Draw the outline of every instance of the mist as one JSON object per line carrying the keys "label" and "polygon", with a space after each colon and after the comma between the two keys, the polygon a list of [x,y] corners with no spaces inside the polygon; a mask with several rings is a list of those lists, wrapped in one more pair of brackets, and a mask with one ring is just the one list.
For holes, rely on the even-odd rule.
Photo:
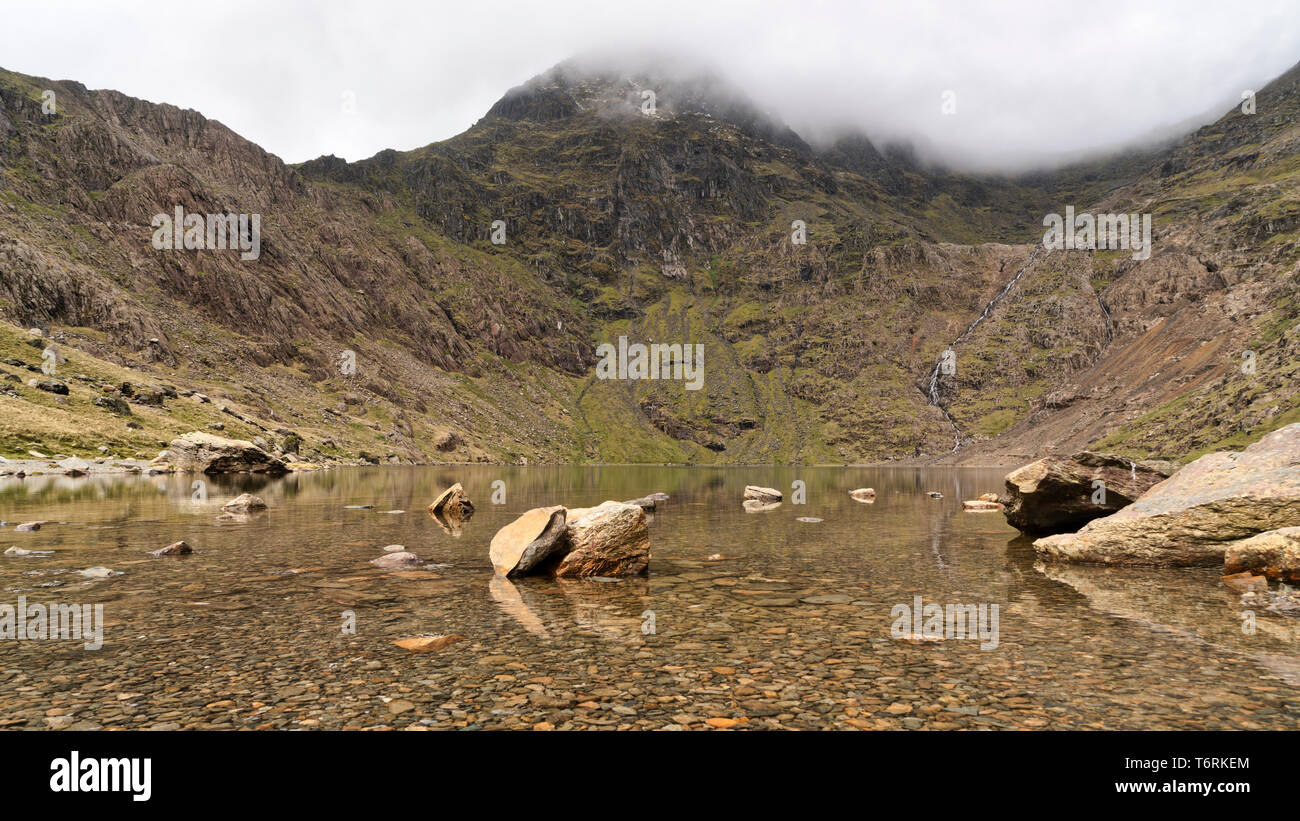
{"label": "mist", "polygon": [[925,159],[971,170],[1012,171],[1054,164],[1186,132],[1214,119],[1300,60],[1300,5],[1280,0],[1227,4],[1198,0],[1132,3],[952,2],[663,2],[618,4],[593,0],[556,0],[543,7],[525,3],[312,2],[207,4],[193,17],[142,4],[52,2],[9,9],[0,36],[0,67],[196,109],[292,163],[331,153],[355,161],[388,148],[406,150],[453,136],[475,123],[507,90],[576,55],[654,52],[682,67],[699,62],[717,68],[731,85],[814,144],[848,131],[863,131],[878,143],[907,142]]}

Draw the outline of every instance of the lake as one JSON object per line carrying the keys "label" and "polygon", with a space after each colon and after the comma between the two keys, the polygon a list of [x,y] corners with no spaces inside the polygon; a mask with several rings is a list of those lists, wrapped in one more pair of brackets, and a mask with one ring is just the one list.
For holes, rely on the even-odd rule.
{"label": "lake", "polygon": [[[1,545],[51,554],[0,557],[1,603],[103,605],[102,648],[74,638],[0,639],[0,720],[12,728],[235,728],[841,729],[1297,729],[1300,725],[1300,656],[1296,620],[1259,612],[1250,626],[1215,569],[1127,569],[1039,564],[1030,545],[996,513],[964,513],[961,500],[1002,490],[1004,470],[915,468],[470,466],[347,468],[278,478],[166,476],[0,478]],[[529,508],[555,504],[581,507],[658,492],[672,496],[648,517],[653,552],[648,576],[613,580],[495,579],[487,557],[492,534]],[[448,532],[424,510],[438,492],[459,480],[478,509],[458,533]],[[221,503],[246,490],[264,498],[270,510],[241,521],[217,521]],[[417,571],[387,572],[368,563],[388,545],[403,545],[429,564]],[[787,499],[772,511],[746,512],[741,503],[746,484],[776,487]],[[421,635],[463,636],[437,652],[411,653],[392,642]],[[945,619],[939,636],[917,635],[916,606],[938,605]],[[190,556],[154,559],[145,553],[181,539],[195,548]],[[980,613],[984,630],[954,631],[948,612]],[[874,486],[875,503],[855,502],[847,491]],[[14,532],[15,522],[51,520],[37,532]],[[87,578],[78,572],[96,566],[114,571],[107,578]],[[794,482],[803,482],[807,503],[792,504]]]}

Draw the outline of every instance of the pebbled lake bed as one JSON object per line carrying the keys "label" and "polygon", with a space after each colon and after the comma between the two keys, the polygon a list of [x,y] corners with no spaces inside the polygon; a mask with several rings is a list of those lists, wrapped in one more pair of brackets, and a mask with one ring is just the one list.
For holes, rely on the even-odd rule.
{"label": "pebbled lake bed", "polygon": [[[963,513],[962,500],[1002,490],[1003,470],[942,468],[466,467],[350,468],[278,478],[169,476],[32,477],[0,480],[0,545],[49,554],[0,557],[0,603],[103,605],[103,647],[89,651],[79,639],[0,639],[0,725],[16,729],[269,728],[802,729],[1300,729],[1300,621],[1260,612],[1248,633],[1237,597],[1208,569],[1146,570],[1039,564],[1030,545],[996,513]],[[586,506],[658,492],[672,496],[650,518],[652,557],[648,576],[615,580],[495,579],[486,554],[491,535],[527,509],[547,505]],[[996,635],[916,636],[910,612],[918,605],[996,607]],[[458,533],[448,532],[424,510],[440,490],[459,480],[478,509]],[[246,490],[265,498],[270,510],[241,521],[219,521],[220,505]],[[416,571],[385,571],[368,563],[390,545],[403,545],[428,564]],[[772,511],[746,512],[741,503],[746,484],[776,487],[787,499]],[[424,635],[462,636],[433,653],[413,653],[392,642]],[[195,548],[190,556],[154,559],[145,554],[180,539]],[[851,500],[847,491],[868,485],[878,492],[872,505]],[[15,532],[15,522],[50,520],[36,532]],[[805,483],[806,504],[791,503],[794,481]],[[114,575],[89,579],[78,571],[108,567]]]}

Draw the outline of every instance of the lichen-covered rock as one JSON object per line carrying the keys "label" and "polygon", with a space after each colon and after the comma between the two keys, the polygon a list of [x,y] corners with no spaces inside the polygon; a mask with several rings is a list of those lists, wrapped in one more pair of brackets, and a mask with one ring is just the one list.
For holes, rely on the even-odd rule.
{"label": "lichen-covered rock", "polygon": [[1039,538],[1034,544],[1040,556],[1045,559],[1116,564],[1172,566],[1210,566],[1223,564],[1228,545],[1264,532],[1300,526],[1300,424],[1293,424],[1270,433],[1241,452],[1220,452],[1203,456],[1155,486],[1134,503],[1109,516],[1091,521],[1077,533]]}
{"label": "lichen-covered rock", "polygon": [[174,465],[178,470],[200,472],[208,474],[231,473],[265,473],[279,475],[287,472],[287,468],[282,461],[249,441],[231,439],[204,432],[191,432],[171,441],[168,447]]}
{"label": "lichen-covered rock", "polygon": [[646,573],[650,557],[649,532],[644,511],[639,507],[615,501],[607,501],[596,507],[571,511],[564,531],[565,553],[556,568],[555,575],[560,577],[591,576],[617,577]]}
{"label": "lichen-covered rock", "polygon": [[1114,513],[1132,503],[1150,488],[1168,476],[1166,463],[1135,462],[1116,456],[1085,451],[1068,458],[1048,457],[1019,468],[1006,477],[1007,498],[1005,514],[1008,523],[1025,533],[1046,534],[1073,531],[1092,520]]}

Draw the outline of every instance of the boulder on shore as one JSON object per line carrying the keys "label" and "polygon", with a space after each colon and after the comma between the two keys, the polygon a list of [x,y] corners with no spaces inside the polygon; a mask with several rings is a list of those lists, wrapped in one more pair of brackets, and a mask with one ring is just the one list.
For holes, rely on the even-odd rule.
{"label": "boulder on shore", "polygon": [[1113,513],[1131,504],[1150,488],[1167,477],[1171,469],[1165,462],[1135,462],[1116,456],[1085,451],[1067,458],[1050,456],[1019,468],[1006,477],[1007,494],[1005,515],[1008,523],[1025,533],[1048,534],[1073,531],[1090,521]]}
{"label": "boulder on shore", "polygon": [[766,503],[777,502],[783,500],[783,494],[779,491],[775,489],[758,486],[746,486],[744,493],[744,500],[752,500]]}
{"label": "boulder on shore", "polygon": [[646,573],[650,556],[649,533],[645,513],[640,507],[615,501],[607,501],[596,507],[570,511],[564,534],[566,552],[556,568],[555,575],[560,577],[595,576],[616,577]]}
{"label": "boulder on shore", "polygon": [[249,441],[231,439],[204,432],[191,432],[172,440],[168,448],[173,464],[177,470],[199,472],[207,474],[234,473],[265,473],[277,475],[287,473],[288,469],[281,460]]}
{"label": "boulder on shore", "polygon": [[[1270,433],[1241,452],[1216,452],[1199,458],[1142,495],[1136,502],[1111,515],[1091,521],[1077,533],[1039,538],[1033,545],[1044,559],[1115,564],[1170,566],[1211,566],[1225,563],[1225,554],[1230,544],[1270,531],[1300,526],[1300,424],[1293,424]],[[1259,543],[1246,549],[1253,552]]]}
{"label": "boulder on shore", "polygon": [[1265,532],[1246,539],[1230,543],[1225,549],[1225,574],[1248,572],[1259,574],[1267,578],[1291,584],[1300,584],[1300,525]]}
{"label": "boulder on shore", "polygon": [[442,493],[426,508],[430,514],[439,517],[450,520],[454,522],[467,520],[473,516],[475,507],[458,481]]}
{"label": "boulder on shore", "polygon": [[490,544],[489,553],[494,568],[498,574],[508,576],[525,575],[533,571],[555,552],[562,538],[565,530],[567,511],[561,506],[531,509],[496,533]]}

